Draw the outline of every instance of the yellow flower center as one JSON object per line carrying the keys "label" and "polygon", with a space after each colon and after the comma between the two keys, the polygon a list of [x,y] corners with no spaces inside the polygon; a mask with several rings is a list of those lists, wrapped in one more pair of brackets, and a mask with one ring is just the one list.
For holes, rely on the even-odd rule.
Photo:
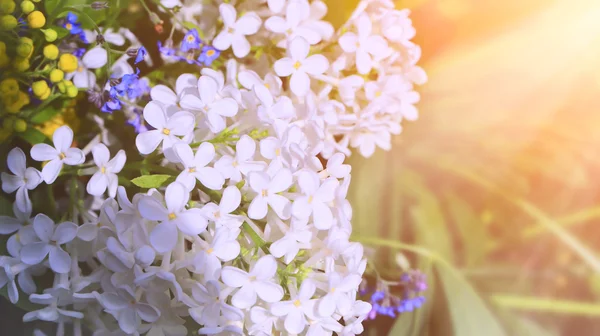
{"label": "yellow flower center", "polygon": [[210,255],[211,254],[215,251],[214,250],[212,247],[210,248],[206,251],[208,255],[209,254]]}
{"label": "yellow flower center", "polygon": [[209,57],[214,55],[215,53],[215,51],[211,49],[207,51],[206,53],[207,57],[208,55]]}
{"label": "yellow flower center", "polygon": [[213,215],[215,219],[219,219],[221,216],[220,211],[217,211],[213,213]]}
{"label": "yellow flower center", "polygon": [[313,196],[312,195],[308,197],[308,201],[306,201],[310,204],[311,204],[313,200]]}
{"label": "yellow flower center", "polygon": [[293,66],[297,71],[302,65],[300,61],[296,61]]}
{"label": "yellow flower center", "polygon": [[238,164],[237,160],[234,160],[232,163],[232,167],[234,167],[234,168],[238,166]]}
{"label": "yellow flower center", "polygon": [[227,29],[227,32],[230,34],[234,34],[235,31],[234,28],[230,27]]}
{"label": "yellow flower center", "polygon": [[382,92],[381,91],[377,91],[375,94],[376,97],[380,97],[382,94]]}
{"label": "yellow flower center", "polygon": [[331,293],[334,293],[336,290],[335,286],[334,288],[333,286],[330,290]]}
{"label": "yellow flower center", "polygon": [[106,168],[105,167],[101,167],[101,169],[100,170],[102,174],[105,174],[106,172]]}
{"label": "yellow flower center", "polygon": [[72,24],[71,23],[67,23],[65,26],[65,27],[67,30],[71,30],[72,28]]}
{"label": "yellow flower center", "polygon": [[300,307],[301,305],[301,304],[300,300],[296,299],[293,303],[295,307]]}
{"label": "yellow flower center", "polygon": [[59,157],[62,161],[63,160],[67,157],[66,156],[65,154],[61,152],[59,155]]}
{"label": "yellow flower center", "polygon": [[187,38],[188,43],[189,42],[193,42],[195,38],[194,37],[193,35],[189,35]]}
{"label": "yellow flower center", "polygon": [[166,128],[165,127],[162,131],[162,132],[164,135],[168,135],[170,134],[170,130]]}
{"label": "yellow flower center", "polygon": [[196,172],[196,168],[195,167],[191,167],[187,170],[191,173],[192,173]]}
{"label": "yellow flower center", "polygon": [[266,190],[262,190],[261,192],[261,196],[266,197],[268,194],[268,190],[264,189]]}
{"label": "yellow flower center", "polygon": [[276,156],[280,156],[281,154],[281,149],[279,148],[278,147],[275,151]]}
{"label": "yellow flower center", "polygon": [[270,89],[270,84],[269,83],[265,83],[264,86],[268,89]]}
{"label": "yellow flower center", "polygon": [[177,217],[175,213],[169,213],[168,215],[168,219],[171,220],[173,220]]}

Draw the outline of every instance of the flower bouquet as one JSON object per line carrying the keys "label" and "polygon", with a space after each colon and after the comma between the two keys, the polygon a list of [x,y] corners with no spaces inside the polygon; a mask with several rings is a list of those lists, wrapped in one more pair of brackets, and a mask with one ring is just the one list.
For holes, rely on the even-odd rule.
{"label": "flower bouquet", "polygon": [[78,336],[91,329],[94,335],[274,335],[354,335],[363,332],[363,321],[378,314],[393,315],[420,306],[425,285],[422,275],[411,269],[396,283],[376,277],[363,280],[368,263],[362,245],[351,241],[352,207],[346,199],[352,168],[343,162],[353,148],[366,159],[378,148],[389,150],[392,136],[401,132],[400,121],[417,119],[415,84],[426,82],[425,72],[416,65],[421,50],[410,41],[415,33],[407,10],[396,10],[390,0],[362,0],[346,23],[337,29],[323,19],[328,11],[325,2],[302,0],[241,0],[237,1],[155,0],[96,2],[55,0],[29,1],[0,0],[0,73],[1,139],[7,166],[1,174],[4,216],[0,217],[1,250],[0,283],[12,304],[28,303],[24,320],[56,321],[59,336],[69,327]]}

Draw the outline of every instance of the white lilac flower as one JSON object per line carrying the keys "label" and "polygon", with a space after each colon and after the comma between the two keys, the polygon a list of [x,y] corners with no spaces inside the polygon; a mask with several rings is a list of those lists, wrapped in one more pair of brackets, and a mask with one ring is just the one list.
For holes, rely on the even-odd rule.
{"label": "white lilac flower", "polygon": [[182,97],[180,104],[182,108],[191,111],[197,111],[205,114],[207,125],[213,133],[217,133],[226,128],[226,122],[224,118],[228,117],[232,117],[236,115],[238,111],[238,103],[232,98],[228,97],[224,97],[224,88],[223,81],[220,82],[211,76],[203,75],[198,81],[197,95],[193,94],[187,94]]}
{"label": "white lilac flower", "polygon": [[33,146],[30,153],[32,158],[37,161],[48,161],[44,166],[41,173],[43,178],[46,183],[50,184],[54,182],[58,176],[64,164],[71,165],[77,165],[81,164],[85,161],[85,157],[82,151],[77,148],[71,148],[73,140],[73,131],[67,126],[61,126],[53,133],[53,147],[44,143],[37,144]]}
{"label": "white lilac flower", "polygon": [[67,74],[66,78],[71,80],[76,87],[84,89],[93,87],[96,82],[96,75],[92,70],[99,69],[106,65],[108,58],[108,53],[102,46],[96,46],[85,53],[78,63],[78,68],[74,72]]}
{"label": "white lilac flower", "polygon": [[190,315],[197,323],[206,327],[215,327],[224,325],[229,321],[241,321],[245,315],[241,310],[226,303],[226,301],[229,295],[229,291],[223,290],[217,280],[208,280],[205,286],[196,282],[192,288],[192,296],[201,306],[189,309]]}
{"label": "white lilac flower", "polygon": [[227,266],[223,268],[221,275],[222,281],[230,287],[239,288],[232,297],[232,304],[236,307],[243,309],[249,308],[255,304],[257,300],[257,295],[261,299],[267,302],[272,303],[280,301],[284,293],[281,286],[273,282],[277,269],[277,261],[271,256],[264,256],[253,265],[248,272],[232,266]]}
{"label": "white lilac flower", "polygon": [[167,188],[165,192],[165,204],[151,196],[146,196],[139,200],[138,208],[141,216],[147,219],[160,222],[153,230],[150,235],[150,241],[153,247],[160,253],[171,251],[176,246],[179,232],[180,231],[185,234],[196,235],[204,231],[207,225],[207,220],[203,216],[201,210],[197,208],[185,209],[189,199],[189,192],[184,185],[178,182],[173,182]]}
{"label": "white lilac flower", "polygon": [[32,219],[31,216],[31,210],[27,211],[21,211],[17,205],[17,203],[13,203],[13,211],[14,217],[10,216],[0,216],[0,234],[3,235],[11,234],[17,231],[21,228],[30,224]]}
{"label": "white lilac flower", "polygon": [[329,65],[328,61],[323,55],[317,54],[309,56],[310,46],[308,42],[303,37],[297,37],[290,41],[287,51],[288,51],[288,56],[278,60],[274,64],[274,69],[278,76],[282,77],[286,77],[290,76],[290,87],[293,93],[299,96],[304,96],[310,91],[310,79],[309,75],[321,75],[326,71]]}
{"label": "white lilac flower", "polygon": [[290,218],[290,200],[278,193],[285,191],[292,185],[292,175],[289,170],[284,168],[280,170],[272,177],[263,172],[253,172],[249,174],[249,184],[251,189],[257,194],[250,204],[248,211],[249,217],[253,219],[263,219],[267,214],[269,205],[280,218],[285,219]]}
{"label": "white lilac flower", "polygon": [[222,266],[222,262],[227,262],[232,260],[240,254],[240,244],[236,239],[240,230],[232,232],[226,228],[221,228],[216,231],[211,243],[199,241],[203,246],[196,256],[194,262],[197,263],[197,267],[201,269],[204,275],[205,279],[217,280],[220,276]]}
{"label": "white lilac flower", "polygon": [[174,91],[165,85],[160,84],[155,86],[151,88],[150,95],[152,100],[169,106],[173,105],[178,106],[182,97],[187,93],[193,93],[197,88],[197,77],[191,74],[182,74],[177,78]]}
{"label": "white lilac flower", "polygon": [[183,184],[190,191],[196,186],[196,179],[205,186],[210,189],[217,190],[221,189],[224,183],[224,179],[220,172],[215,168],[207,166],[215,156],[215,148],[210,142],[203,142],[194,153],[190,146],[184,143],[178,143],[173,146],[173,150],[175,154],[184,168],[182,172],[178,175],[177,180]]}
{"label": "white lilac flower", "polygon": [[26,167],[26,156],[20,148],[14,148],[8,153],[7,160],[8,169],[15,175],[11,175],[3,172],[0,175],[2,183],[2,190],[7,193],[12,193],[16,191],[15,204],[20,213],[30,213],[32,206],[28,193],[28,190],[34,190],[43,180],[42,175],[37,169],[30,167]]}
{"label": "white lilac flower", "polygon": [[343,309],[351,304],[352,301],[348,295],[348,293],[357,289],[362,279],[361,277],[355,274],[351,274],[344,276],[334,271],[328,273],[328,283],[327,292],[320,300],[317,306],[318,312],[321,316],[330,316],[338,309]]}
{"label": "white lilac flower", "polygon": [[369,17],[365,14],[362,14],[357,20],[355,24],[357,29],[357,33],[347,32],[342,36],[340,38],[339,43],[343,50],[348,53],[355,53],[356,60],[355,60],[357,69],[360,74],[368,74],[372,69],[374,60],[385,55],[388,51],[387,41],[380,35],[373,34],[372,23]]}
{"label": "white lilac flower", "polygon": [[98,299],[108,313],[114,316],[118,323],[122,331],[128,334],[132,334],[136,332],[140,326],[142,320],[149,323],[156,321],[160,315],[160,311],[154,307],[147,303],[139,302],[131,288],[127,286],[123,286],[114,293],[105,293],[100,295]]}
{"label": "white lilac flower", "polygon": [[149,102],[143,110],[144,120],[155,129],[138,134],[136,138],[136,146],[141,154],[151,154],[162,142],[162,147],[163,153],[171,148],[175,143],[181,140],[177,137],[183,137],[189,134],[193,130],[195,119],[191,113],[184,111],[180,111],[168,116],[161,106],[153,102]]}
{"label": "white lilac flower", "polygon": [[292,334],[300,334],[305,328],[308,323],[306,316],[312,316],[317,301],[312,298],[316,291],[316,287],[311,280],[304,280],[298,292],[294,286],[295,285],[290,286],[290,300],[278,302],[271,305],[271,313],[277,316],[285,316],[284,325],[286,331]]}
{"label": "white lilac flower", "polygon": [[231,47],[236,57],[241,58],[245,57],[250,51],[250,44],[246,38],[246,36],[256,34],[262,22],[258,16],[255,13],[251,12],[246,13],[238,19],[236,8],[229,4],[220,4],[219,9],[224,25],[223,30],[217,35],[213,41],[213,46],[221,51],[229,49]]}
{"label": "white lilac flower", "polygon": [[238,182],[241,181],[243,176],[247,176],[251,171],[263,171],[266,167],[266,163],[259,161],[253,161],[256,148],[256,144],[254,140],[247,135],[242,135],[236,144],[235,157],[230,155],[223,155],[215,164],[215,168],[219,170],[224,177],[229,179],[234,182]]}
{"label": "white lilac flower", "polygon": [[241,199],[241,194],[239,190],[236,186],[229,186],[223,190],[222,197],[219,204],[212,203],[207,203],[202,209],[205,217],[215,222],[217,227],[226,227],[230,229],[238,229],[242,224],[243,220],[242,216],[230,214],[240,207]]}
{"label": "white lilac flower", "polygon": [[107,147],[103,144],[97,144],[92,150],[93,159],[98,169],[92,176],[87,185],[87,192],[92,195],[97,196],[101,196],[108,188],[108,193],[110,197],[114,198],[116,195],[118,184],[118,179],[117,175],[122,169],[126,160],[126,155],[124,150],[120,150],[115,156],[114,158],[110,159],[110,153]]}
{"label": "white lilac flower", "polygon": [[277,45],[284,48],[286,44],[285,42],[299,36],[304,38],[309,44],[313,45],[319,43],[321,40],[321,35],[311,27],[303,23],[310,16],[310,4],[306,1],[293,1],[288,4],[286,8],[285,18],[278,16],[273,16],[265,21],[265,28],[273,33],[285,35],[285,39]]}
{"label": "white lilac flower", "polygon": [[315,227],[321,230],[326,230],[330,228],[333,223],[333,214],[328,204],[334,200],[334,192],[339,183],[337,179],[333,178],[326,179],[322,184],[316,172],[305,170],[298,173],[298,184],[304,195],[297,198],[294,202],[292,208],[292,213],[295,217],[302,218],[307,218],[312,215]]}
{"label": "white lilac flower", "polygon": [[269,250],[274,257],[279,258],[284,257],[283,261],[288,265],[296,256],[302,247],[307,248],[310,244],[313,234],[309,227],[304,220],[292,220],[289,229],[282,238],[273,242],[269,248]]}
{"label": "white lilac flower", "polygon": [[67,273],[71,268],[71,256],[60,246],[72,241],[76,237],[77,231],[77,225],[71,222],[66,222],[56,225],[50,218],[43,214],[39,214],[34,218],[32,226],[39,241],[24,245],[21,250],[21,259],[25,264],[34,265],[41,263],[48,255],[50,268],[56,273]]}

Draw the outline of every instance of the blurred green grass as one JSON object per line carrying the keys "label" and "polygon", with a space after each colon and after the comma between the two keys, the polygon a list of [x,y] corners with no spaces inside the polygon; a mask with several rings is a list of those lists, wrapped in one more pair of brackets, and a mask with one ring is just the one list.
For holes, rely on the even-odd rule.
{"label": "blurred green grass", "polygon": [[[376,249],[375,264],[389,276],[396,276],[394,254],[401,251],[419,268],[428,274],[431,282],[425,307],[413,313],[404,314],[395,321],[380,319],[367,324],[365,335],[524,335],[600,335],[600,268],[599,189],[595,176],[600,167],[598,152],[600,136],[596,129],[599,122],[600,26],[594,18],[600,11],[599,3],[590,0],[554,1],[533,0],[526,3],[512,0],[503,2],[464,0],[411,0],[397,3],[413,8],[413,20],[418,32],[416,42],[423,47],[423,64],[431,81],[421,88],[420,121],[406,123],[391,152],[378,151],[370,160],[352,155],[353,175],[350,196],[354,209],[354,238]],[[342,23],[357,1],[329,0],[333,22]]]}

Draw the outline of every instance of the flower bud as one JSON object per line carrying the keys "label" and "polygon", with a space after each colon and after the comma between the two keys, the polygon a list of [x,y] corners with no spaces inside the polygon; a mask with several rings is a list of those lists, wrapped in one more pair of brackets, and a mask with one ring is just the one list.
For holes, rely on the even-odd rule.
{"label": "flower bud", "polygon": [[64,93],[66,92],[66,85],[64,80],[56,84],[57,88],[58,86],[59,92]]}
{"label": "flower bud", "polygon": [[64,73],[62,70],[58,69],[53,69],[50,73],[50,81],[53,83],[57,83],[63,80],[64,78]]}
{"label": "flower bud", "polygon": [[10,15],[4,15],[0,17],[0,28],[7,30],[10,30],[16,27],[18,23],[17,19],[14,16]]}
{"label": "flower bud", "polygon": [[66,93],[69,98],[73,98],[77,96],[78,92],[78,88],[73,85],[66,87]]}
{"label": "flower bud", "polygon": [[36,28],[40,28],[44,26],[46,22],[46,19],[43,13],[39,11],[34,11],[30,13],[29,13],[27,17],[27,20],[30,27],[36,29]]}
{"label": "flower bud", "polygon": [[30,68],[29,58],[16,57],[13,60],[12,65],[14,69],[20,72],[23,72]]}
{"label": "flower bud", "polygon": [[0,96],[14,96],[18,94],[19,90],[19,85],[17,81],[13,78],[9,78],[2,80],[0,83]]}
{"label": "flower bud", "polygon": [[32,1],[26,0],[21,3],[21,9],[24,14],[28,14],[35,10],[35,6]]}
{"label": "flower bud", "polygon": [[46,81],[44,80],[40,80],[35,82],[32,84],[32,89],[34,94],[39,97],[45,95],[47,91],[51,90],[50,89]]}
{"label": "flower bud", "polygon": [[126,52],[127,56],[132,57],[136,57],[139,50],[139,48],[128,48]]}
{"label": "flower bud", "polygon": [[89,6],[93,9],[98,10],[109,8],[108,2],[96,1]]}
{"label": "flower bud", "polygon": [[103,35],[102,34],[98,34],[96,37],[96,43],[99,45],[105,43],[105,39]]}
{"label": "flower bud", "polygon": [[31,55],[33,51],[33,41],[29,38],[25,37],[21,37],[19,40],[16,51],[18,56],[25,58],[29,58]]}
{"label": "flower bud", "polygon": [[52,42],[56,40],[57,38],[57,32],[53,29],[42,29],[43,34],[44,33],[46,41],[48,42]]}
{"label": "flower bud", "polygon": [[57,46],[53,44],[49,44],[45,46],[43,50],[43,53],[46,58],[50,60],[54,60],[57,59],[59,54],[59,50]]}
{"label": "flower bud", "polygon": [[1,0],[0,3],[0,13],[9,14],[13,13],[15,9],[16,5],[14,1],[10,0]]}
{"label": "flower bud", "polygon": [[18,119],[14,121],[13,126],[14,131],[20,133],[20,132],[24,132],[27,128],[27,123],[22,119]]}
{"label": "flower bud", "polygon": [[60,69],[66,73],[69,73],[75,71],[78,67],[78,61],[76,57],[74,55],[70,54],[62,54],[59,59],[58,66]]}
{"label": "flower bud", "polygon": [[30,99],[28,94],[24,93],[23,91],[19,91],[18,94],[14,95],[7,99],[4,99],[4,104],[8,113],[12,113],[15,114],[19,112],[23,106],[24,106],[30,103]]}

